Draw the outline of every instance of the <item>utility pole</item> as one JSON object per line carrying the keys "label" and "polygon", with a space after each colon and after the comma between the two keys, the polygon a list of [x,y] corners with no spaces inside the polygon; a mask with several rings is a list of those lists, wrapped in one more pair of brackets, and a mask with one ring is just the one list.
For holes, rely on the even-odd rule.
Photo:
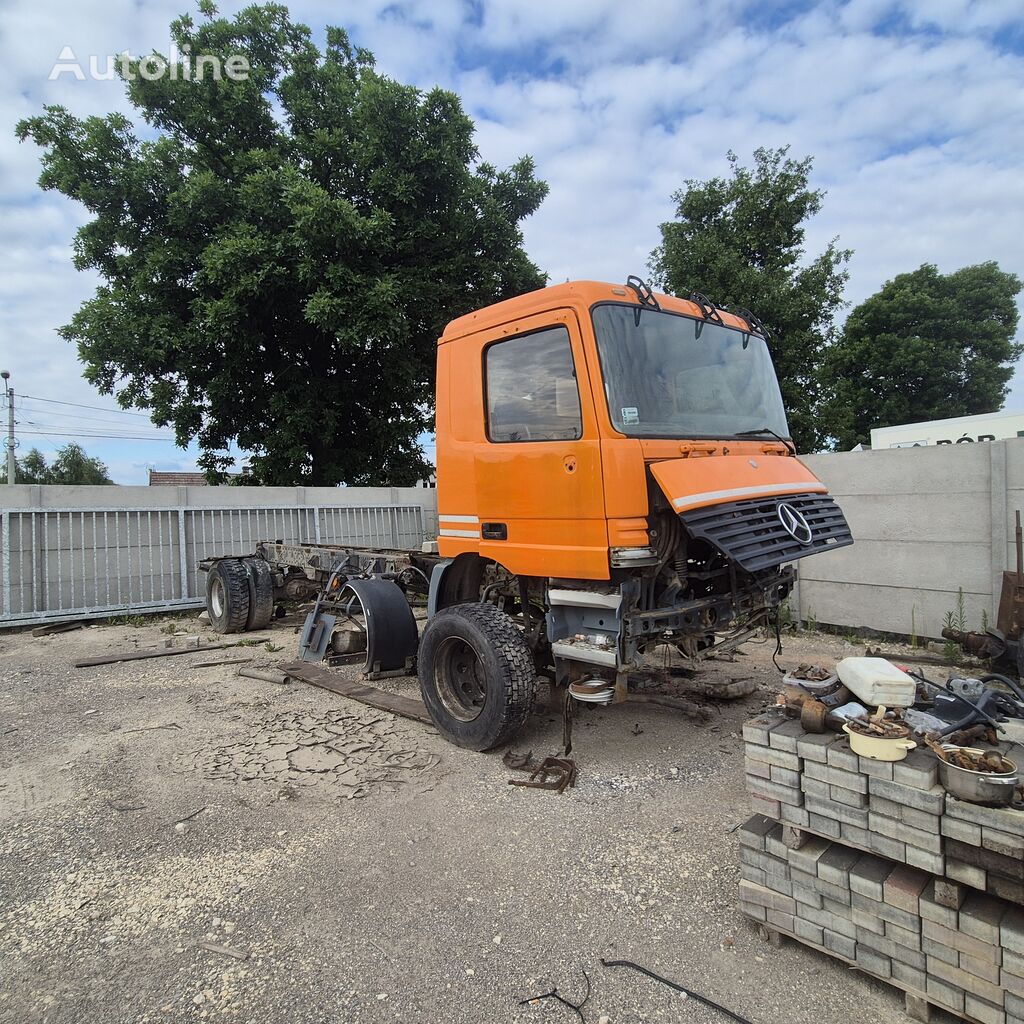
{"label": "utility pole", "polygon": [[14,485],[16,478],[15,443],[14,428],[14,389],[9,385],[10,373],[4,369],[0,374],[4,382],[5,392],[8,405],[8,428],[6,445],[7,451],[7,484]]}

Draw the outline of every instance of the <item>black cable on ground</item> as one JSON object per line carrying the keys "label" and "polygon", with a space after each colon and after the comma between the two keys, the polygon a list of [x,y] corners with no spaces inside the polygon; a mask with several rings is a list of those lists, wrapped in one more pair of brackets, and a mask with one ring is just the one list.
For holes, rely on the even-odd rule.
{"label": "black cable on ground", "polygon": [[702,1004],[718,1011],[739,1024],[753,1024],[749,1020],[721,1005],[670,980],[663,977],[633,962],[626,960],[617,960],[611,961],[601,958],[601,965],[607,967],[626,967],[636,970]]}
{"label": "black cable on ground", "polygon": [[777,608],[774,618],[774,626],[776,642],[775,650],[772,653],[772,659],[776,668],[781,674],[785,674],[785,670],[780,666],[777,660],[777,656],[782,652],[781,627],[780,616]]}
{"label": "black cable on ground", "polygon": [[578,1003],[574,1003],[565,998],[559,993],[556,987],[549,992],[529,997],[518,1002],[520,1006],[544,999],[554,999],[574,1011],[579,1018],[581,1024],[585,1024],[585,1019],[582,1013],[582,1009],[588,1002],[591,992],[591,985],[586,971],[581,968],[586,984],[586,993],[582,1001]]}

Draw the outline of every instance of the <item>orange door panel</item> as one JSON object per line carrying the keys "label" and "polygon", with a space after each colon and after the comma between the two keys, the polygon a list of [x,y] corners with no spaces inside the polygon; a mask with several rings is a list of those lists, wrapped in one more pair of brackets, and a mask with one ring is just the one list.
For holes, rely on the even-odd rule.
{"label": "orange door panel", "polygon": [[[453,415],[452,463],[458,463],[461,480],[439,490],[440,550],[445,555],[474,549],[517,574],[606,580],[609,575],[600,445],[578,323],[574,311],[563,308],[444,344],[450,351],[449,389],[453,402],[477,416]],[[467,459],[472,454],[474,507],[468,508]],[[447,508],[449,495],[458,497],[459,508]]]}

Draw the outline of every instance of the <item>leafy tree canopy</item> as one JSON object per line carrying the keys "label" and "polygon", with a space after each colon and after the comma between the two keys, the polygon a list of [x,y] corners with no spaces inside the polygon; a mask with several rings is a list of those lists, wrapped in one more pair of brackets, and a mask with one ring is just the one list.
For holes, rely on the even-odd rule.
{"label": "leafy tree canopy", "polygon": [[48,465],[44,455],[36,448],[32,448],[23,459],[16,461],[16,482],[26,484],[99,485],[113,484],[105,464],[99,458],[88,456],[79,444],[69,443],[58,450],[55,459]]}
{"label": "leafy tree canopy", "polygon": [[753,168],[744,167],[730,151],[731,176],[704,181],[690,180],[673,197],[677,219],[661,225],[662,243],[652,254],[649,268],[662,286],[680,296],[699,290],[720,305],[749,308],[760,318],[772,335],[770,343],[794,439],[800,450],[814,450],[823,439],[816,413],[819,389],[816,368],[824,349],[834,338],[836,312],[841,308],[850,251],[839,249],[834,239],[823,253],[807,261],[804,257],[805,221],[820,211],[825,192],[808,188],[812,159],[792,160],[787,148],[755,150]]}
{"label": "leafy tree canopy", "polygon": [[252,69],[244,82],[206,72],[201,80],[139,74],[139,61],[127,65],[127,95],[153,131],[143,140],[121,114],[79,119],[57,105],[19,123],[17,132],[43,148],[41,185],[80,201],[93,217],[75,236],[75,265],[97,270],[104,282],[61,333],[77,345],[87,379],[123,404],[152,410],[154,423],[173,426],[181,446],[196,437],[203,451],[199,462],[214,480],[232,463],[225,450],[232,440],[251,454],[252,480],[272,484],[409,483],[431,471],[415,438],[431,426],[435,341],[448,318],[543,285],[545,279],[524,252],[518,222],[536,210],[548,191],[526,156],[503,172],[478,160],[473,125],[454,94],[437,88],[424,93],[375,72],[371,53],[353,47],[340,28],[329,28],[324,52],[281,5],[249,6],[229,21],[203,0],[200,23],[185,15],[171,24],[171,36],[181,53],[244,56]]}
{"label": "leafy tree canopy", "polygon": [[825,360],[823,376],[833,390],[827,418],[832,424],[838,447],[847,448],[868,440],[873,427],[992,412],[1002,408],[1017,359],[1024,353],[1024,345],[1013,342],[1019,318],[1015,298],[1023,284],[1014,274],[1001,271],[996,262],[987,262],[944,275],[932,263],[896,277],[851,312],[841,336]]}

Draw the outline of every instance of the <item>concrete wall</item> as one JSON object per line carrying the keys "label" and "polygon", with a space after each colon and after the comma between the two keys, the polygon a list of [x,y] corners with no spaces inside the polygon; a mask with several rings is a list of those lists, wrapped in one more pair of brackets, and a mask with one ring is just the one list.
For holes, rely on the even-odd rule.
{"label": "concrete wall", "polygon": [[811,557],[799,563],[800,579],[794,600],[800,617],[828,624],[939,637],[946,613],[956,609],[958,587],[963,588],[968,629],[981,629],[983,612],[994,626],[1003,570],[1014,565],[1014,510],[1024,507],[1024,438],[984,443],[814,455],[802,459],[828,486],[848,517],[856,542],[852,547]]}

